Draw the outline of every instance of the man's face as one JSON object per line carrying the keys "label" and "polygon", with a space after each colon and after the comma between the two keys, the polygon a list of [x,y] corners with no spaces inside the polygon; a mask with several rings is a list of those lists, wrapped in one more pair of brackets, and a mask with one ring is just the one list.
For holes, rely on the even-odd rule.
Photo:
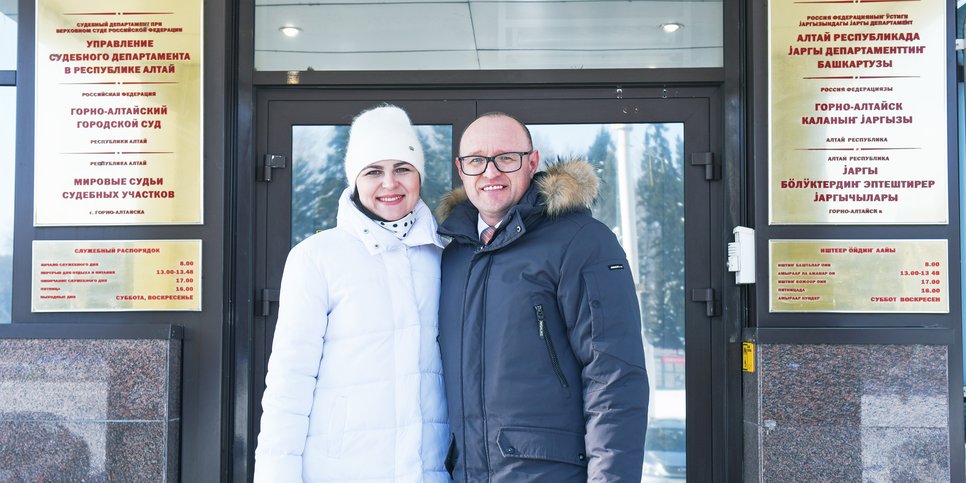
{"label": "man's face", "polygon": [[[456,166],[470,202],[478,209],[483,220],[491,226],[502,220],[512,206],[518,203],[528,188],[539,162],[539,153],[535,150],[523,157],[521,170],[509,173],[502,173],[490,162],[483,173],[477,176],[468,176],[459,169],[459,160],[456,161]],[[530,152],[532,148],[523,127],[511,118],[487,116],[476,120],[467,127],[461,139],[459,156],[477,155],[484,156],[492,156],[508,152]]]}

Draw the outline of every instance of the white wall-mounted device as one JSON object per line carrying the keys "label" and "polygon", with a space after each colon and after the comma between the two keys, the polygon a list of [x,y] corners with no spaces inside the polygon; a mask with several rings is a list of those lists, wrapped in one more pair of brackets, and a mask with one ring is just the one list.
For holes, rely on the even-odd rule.
{"label": "white wall-mounted device", "polygon": [[755,272],[756,268],[755,257],[755,246],[754,229],[737,225],[733,230],[735,241],[728,243],[728,253],[727,264],[729,272],[735,272],[735,280],[736,284],[748,284],[755,283]]}

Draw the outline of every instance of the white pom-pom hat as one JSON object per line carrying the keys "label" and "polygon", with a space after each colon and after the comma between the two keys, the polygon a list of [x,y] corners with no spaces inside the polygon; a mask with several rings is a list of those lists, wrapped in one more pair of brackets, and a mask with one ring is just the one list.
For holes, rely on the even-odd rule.
{"label": "white pom-pom hat", "polygon": [[406,112],[399,107],[386,104],[360,113],[353,121],[345,156],[345,173],[349,185],[354,187],[356,178],[363,169],[372,163],[384,160],[394,160],[403,161],[413,165],[419,174],[421,181],[426,179],[424,164],[424,155],[415,130]]}

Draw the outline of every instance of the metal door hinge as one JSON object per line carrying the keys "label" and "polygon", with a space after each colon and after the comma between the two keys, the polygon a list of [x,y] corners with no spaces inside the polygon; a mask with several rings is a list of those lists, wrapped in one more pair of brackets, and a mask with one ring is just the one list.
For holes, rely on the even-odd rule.
{"label": "metal door hinge", "polygon": [[700,153],[692,153],[691,162],[691,166],[704,166],[705,170],[705,179],[710,181],[719,179],[720,175],[720,171],[714,161],[714,156],[712,152],[704,152]]}
{"label": "metal door hinge", "polygon": [[276,289],[261,289],[261,296],[259,301],[261,306],[259,315],[263,317],[268,317],[271,312],[271,302],[279,302],[280,290]]}
{"label": "metal door hinge", "polygon": [[705,288],[701,289],[692,289],[691,294],[691,301],[696,302],[706,302],[706,317],[714,317],[716,314],[716,303],[714,295],[715,295],[714,289],[710,288]]}
{"label": "metal door hinge", "polygon": [[276,169],[285,168],[286,160],[285,155],[265,154],[263,158],[262,177],[262,181],[268,182],[272,181],[272,168]]}

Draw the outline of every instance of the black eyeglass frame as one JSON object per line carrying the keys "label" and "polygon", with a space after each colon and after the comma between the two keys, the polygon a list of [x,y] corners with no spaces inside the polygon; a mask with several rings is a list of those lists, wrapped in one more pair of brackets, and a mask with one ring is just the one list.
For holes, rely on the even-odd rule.
{"label": "black eyeglass frame", "polygon": [[[493,156],[471,155],[457,157],[461,171],[464,175],[471,176],[479,176],[483,174],[491,163],[500,173],[510,173],[518,171],[523,167],[523,157],[532,154],[532,150],[528,151],[522,152],[504,152]],[[509,154],[514,154],[519,155],[519,164],[515,169],[507,170],[503,170],[495,161],[496,158],[507,155]],[[465,159],[470,159],[472,158],[482,158],[486,160],[482,169],[477,173],[472,174],[466,172],[463,164]]]}

